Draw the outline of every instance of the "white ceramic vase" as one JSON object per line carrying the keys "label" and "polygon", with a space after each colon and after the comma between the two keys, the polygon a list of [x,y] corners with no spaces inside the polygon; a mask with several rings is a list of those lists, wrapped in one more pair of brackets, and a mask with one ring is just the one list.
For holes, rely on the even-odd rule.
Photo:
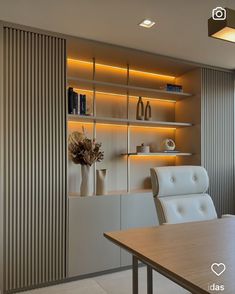
{"label": "white ceramic vase", "polygon": [[81,165],[81,178],[80,195],[83,196],[91,196],[92,194],[91,176],[91,167],[88,165]]}
{"label": "white ceramic vase", "polygon": [[105,195],[107,191],[107,169],[99,169],[101,170],[96,170],[96,195]]}

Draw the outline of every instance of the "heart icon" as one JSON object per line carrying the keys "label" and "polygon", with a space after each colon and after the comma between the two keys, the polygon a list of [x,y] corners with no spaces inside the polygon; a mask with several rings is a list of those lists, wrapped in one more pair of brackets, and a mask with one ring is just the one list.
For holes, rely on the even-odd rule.
{"label": "heart icon", "polygon": [[226,268],[225,264],[221,263],[213,263],[211,266],[211,268],[212,272],[216,274],[218,276],[220,276],[226,269]]}

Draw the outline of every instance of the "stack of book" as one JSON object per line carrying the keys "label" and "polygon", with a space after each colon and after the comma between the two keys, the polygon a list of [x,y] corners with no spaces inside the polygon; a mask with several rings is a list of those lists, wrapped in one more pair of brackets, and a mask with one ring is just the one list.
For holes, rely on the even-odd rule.
{"label": "stack of book", "polygon": [[179,92],[183,92],[183,89],[181,85],[169,84],[167,84],[166,89],[166,91]]}
{"label": "stack of book", "polygon": [[78,94],[78,93],[74,91],[72,87],[69,87],[68,90],[68,113],[71,114],[87,115],[91,115],[91,114],[88,108],[87,98],[85,94]]}

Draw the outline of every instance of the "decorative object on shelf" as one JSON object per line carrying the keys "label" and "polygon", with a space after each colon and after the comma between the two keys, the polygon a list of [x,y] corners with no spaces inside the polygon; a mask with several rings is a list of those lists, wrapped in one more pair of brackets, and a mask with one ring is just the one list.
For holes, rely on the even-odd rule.
{"label": "decorative object on shelf", "polygon": [[79,114],[78,99],[78,93],[77,93],[73,91],[73,114]]}
{"label": "decorative object on shelf", "polygon": [[76,164],[81,164],[81,169],[82,179],[80,188],[80,192],[81,196],[91,196],[90,169],[93,163],[102,161],[105,153],[100,150],[101,146],[101,143],[98,143],[86,137],[83,129],[83,133],[77,132],[77,131],[70,134],[68,140],[68,145],[69,155],[72,161]]}
{"label": "decorative object on shelf", "polygon": [[91,169],[90,165],[81,165],[81,181],[80,192],[80,196],[90,196],[92,195],[91,184]]}
{"label": "decorative object on shelf", "polygon": [[137,105],[136,119],[139,120],[144,120],[144,104],[142,100],[142,97],[139,97],[139,99]]}
{"label": "decorative object on shelf", "polygon": [[176,146],[174,141],[171,139],[165,139],[162,143],[162,150],[165,151],[174,151]]}
{"label": "decorative object on shelf", "polygon": [[152,115],[151,110],[150,102],[148,101],[147,100],[147,104],[145,108],[145,120],[151,120]]}
{"label": "decorative object on shelf", "polygon": [[107,169],[99,169],[101,170],[96,170],[96,195],[105,195],[107,191],[107,187],[106,189],[107,183]]}
{"label": "decorative object on shelf", "polygon": [[88,116],[93,116],[92,105],[92,101],[91,97],[87,97],[86,95],[86,110],[85,115]]}
{"label": "decorative object on shelf", "polygon": [[182,85],[171,84],[167,84],[166,87],[166,91],[173,92],[183,92],[183,88]]}
{"label": "decorative object on shelf", "polygon": [[73,89],[74,88],[70,87],[68,89],[68,112],[69,114],[73,114]]}
{"label": "decorative object on shelf", "polygon": [[86,95],[84,94],[80,94],[80,114],[82,115],[86,115]]}
{"label": "decorative object on shelf", "polygon": [[80,110],[79,111],[78,97],[78,93],[74,91],[72,87],[69,87],[68,90],[68,113],[71,114],[75,114],[73,115],[79,114]]}
{"label": "decorative object on shelf", "polygon": [[150,146],[146,145],[143,143],[139,146],[136,146],[136,149],[137,153],[149,153],[150,151]]}

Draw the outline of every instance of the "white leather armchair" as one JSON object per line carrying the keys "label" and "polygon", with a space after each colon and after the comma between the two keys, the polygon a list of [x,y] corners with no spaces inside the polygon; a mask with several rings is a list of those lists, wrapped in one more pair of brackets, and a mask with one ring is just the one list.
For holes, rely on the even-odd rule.
{"label": "white leather armchair", "polygon": [[151,168],[151,177],[153,193],[155,201],[158,216],[160,224],[171,224],[187,222],[211,220],[217,218],[217,214],[212,199],[206,192],[209,186],[209,180],[207,172],[202,166],[169,166],[167,167],[161,167]]}

